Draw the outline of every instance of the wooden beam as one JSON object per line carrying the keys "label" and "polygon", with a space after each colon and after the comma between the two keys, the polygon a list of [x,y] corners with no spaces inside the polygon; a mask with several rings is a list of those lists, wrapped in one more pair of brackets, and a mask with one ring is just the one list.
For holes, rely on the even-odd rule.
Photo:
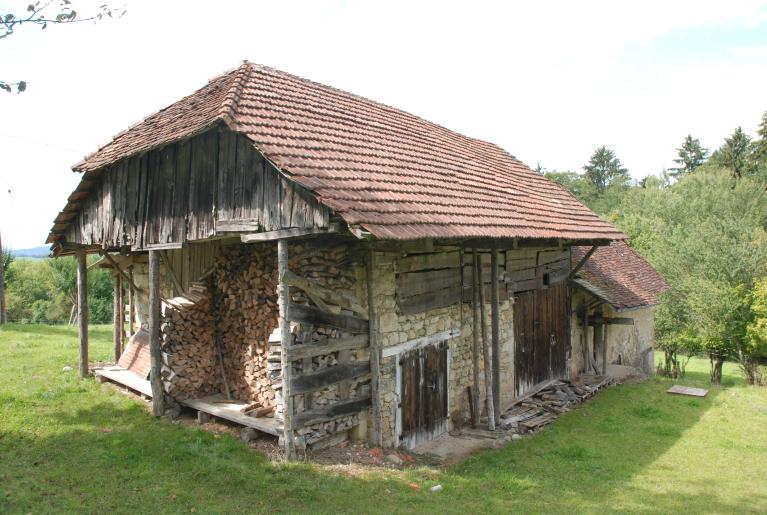
{"label": "wooden beam", "polygon": [[479,263],[476,249],[472,249],[472,298],[473,314],[472,318],[473,324],[473,332],[472,337],[473,345],[472,354],[473,376],[473,389],[472,389],[474,413],[472,415],[474,421],[479,422],[481,412],[480,399],[480,381],[479,358],[481,350],[480,341],[479,292],[478,284],[479,280],[477,274]]}
{"label": "wooden beam", "polygon": [[281,356],[281,365],[283,404],[283,422],[284,428],[283,441],[286,459],[291,460],[296,458],[293,426],[294,404],[292,389],[292,364],[288,359],[288,350],[292,344],[292,338],[289,321],[291,312],[296,306],[290,306],[290,300],[289,287],[284,279],[288,268],[288,242],[283,239],[278,239],[278,297]]}
{"label": "wooden beam", "polygon": [[260,242],[290,239],[315,235],[335,233],[339,232],[339,226],[335,223],[326,228],[294,228],[263,232],[243,234],[240,236],[242,243]]}
{"label": "wooden beam", "polygon": [[368,319],[368,311],[352,299],[343,296],[334,291],[324,287],[309,279],[301,277],[289,270],[287,270],[285,278],[286,282],[289,286],[296,287],[306,292],[315,304],[327,312],[332,313],[330,309],[322,307],[326,301],[351,311],[361,318]]}
{"label": "wooden beam", "polygon": [[369,332],[369,321],[350,315],[335,314],[327,313],[317,308],[311,306],[299,304],[294,304],[290,306],[289,316],[289,320],[295,322],[335,328],[353,333],[360,334]]}
{"label": "wooden beam", "polygon": [[576,266],[570,271],[568,275],[568,279],[575,277],[576,273],[583,267],[586,262],[593,254],[598,248],[598,245],[593,245]]}
{"label": "wooden beam", "polygon": [[368,347],[369,343],[369,336],[362,334],[344,338],[330,339],[323,343],[317,344],[313,344],[293,345],[286,350],[289,361],[295,361],[341,351]]}
{"label": "wooden beam", "polygon": [[113,311],[113,346],[114,362],[117,363],[122,353],[123,345],[123,318],[124,320],[122,277],[118,272],[114,276],[114,288]]}
{"label": "wooden beam", "polygon": [[607,367],[607,324],[602,324],[599,329],[601,332],[601,342],[602,346],[601,350],[602,354],[602,375],[606,375]]}
{"label": "wooden beam", "polygon": [[296,415],[294,419],[297,426],[305,426],[329,421],[339,417],[357,413],[363,410],[370,404],[371,399],[368,395],[332,404],[326,407],[309,410]]}
{"label": "wooden beam", "polygon": [[293,378],[291,382],[291,395],[297,395],[309,392],[313,392],[344,381],[353,379],[370,372],[370,364],[366,362],[355,362],[357,363],[340,364],[330,367],[326,367],[317,372],[299,375]]}
{"label": "wooden beam", "polygon": [[167,254],[167,250],[162,250],[160,254],[161,257],[170,276],[176,290],[176,295],[185,295],[185,291],[174,270],[170,262],[170,260]]}
{"label": "wooden beam", "polygon": [[406,352],[419,349],[431,344],[447,340],[455,337],[459,335],[460,331],[456,329],[441,331],[427,336],[418,338],[401,343],[394,346],[387,347],[382,351],[382,355],[384,358],[394,356]]}
{"label": "wooden beam", "polygon": [[129,276],[128,280],[129,288],[129,311],[128,332],[131,337],[135,334],[135,327],[136,309],[135,305],[136,297],[136,292],[133,279],[133,268],[131,267],[129,271]]}
{"label": "wooden beam", "polygon": [[375,287],[374,278],[375,254],[373,248],[368,248],[366,259],[366,275],[369,330],[368,332],[371,375],[371,392],[373,425],[371,438],[372,444],[380,448],[383,444],[381,394],[380,390],[381,376],[381,349],[378,331],[378,320],[375,302]]}
{"label": "wooden beam", "polygon": [[482,339],[483,357],[485,376],[486,400],[486,407],[488,423],[488,428],[491,432],[495,430],[495,420],[494,409],[492,367],[490,353],[487,336],[487,327],[485,313],[484,291],[482,275],[482,268],[479,264],[479,258],[475,265],[477,282],[475,286],[479,291],[479,302],[480,324]]}
{"label": "wooden beam", "polygon": [[112,257],[109,253],[104,252],[103,255],[112,265],[118,273],[120,273],[125,279],[129,281],[129,284],[135,292],[145,293],[141,288],[140,288],[135,285],[132,278],[132,274],[129,276]]}
{"label": "wooden beam", "polygon": [[88,353],[89,349],[88,332],[88,295],[87,272],[86,254],[83,248],[76,251],[77,269],[77,310],[78,314],[79,346],[80,355],[79,370],[80,375],[83,379],[88,376]]}
{"label": "wooden beam", "polygon": [[493,392],[493,403],[495,419],[495,425],[500,425],[500,310],[499,306],[498,249],[494,247],[491,251],[491,326],[492,360]]}
{"label": "wooden beam", "polygon": [[160,283],[159,278],[160,258],[158,250],[150,250],[149,255],[149,318],[148,322],[150,346],[150,383],[152,391],[152,412],[154,416],[162,416],[164,412],[164,395],[161,375],[162,359],[160,341]]}

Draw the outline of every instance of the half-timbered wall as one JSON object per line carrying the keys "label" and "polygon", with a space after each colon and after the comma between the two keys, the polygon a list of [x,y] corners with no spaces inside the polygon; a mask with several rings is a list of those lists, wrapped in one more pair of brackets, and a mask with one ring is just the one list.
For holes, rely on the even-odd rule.
{"label": "half-timbered wall", "polygon": [[[82,208],[65,233],[65,240],[70,243],[104,245],[113,248],[129,246],[136,250],[146,249],[153,245],[176,244],[207,239],[231,230],[266,231],[295,227],[301,228],[328,227],[329,211],[318,203],[312,195],[284,177],[257,151],[246,137],[226,130],[212,130],[197,136],[119,162],[83,179],[94,183],[89,192],[76,193]],[[246,222],[234,228],[235,222]]]}

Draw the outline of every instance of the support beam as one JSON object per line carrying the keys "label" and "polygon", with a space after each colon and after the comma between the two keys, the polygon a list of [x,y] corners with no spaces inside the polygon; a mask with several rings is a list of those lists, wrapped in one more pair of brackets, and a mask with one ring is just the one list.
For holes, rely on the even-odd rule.
{"label": "support beam", "polygon": [[371,438],[373,445],[381,447],[383,443],[381,420],[382,413],[381,406],[380,384],[381,380],[381,349],[378,334],[378,320],[375,299],[374,268],[375,262],[373,249],[369,247],[366,262],[367,301],[368,307],[369,335],[369,345],[371,376],[372,416],[373,420]]}
{"label": "support beam", "polygon": [[161,375],[162,359],[160,341],[160,283],[159,279],[160,259],[159,250],[150,250],[149,255],[149,318],[148,322],[150,346],[150,381],[152,392],[152,412],[154,416],[162,416],[164,412],[164,395]]}
{"label": "support beam", "polygon": [[473,331],[472,335],[473,347],[472,357],[473,373],[473,386],[472,391],[474,412],[472,417],[475,422],[479,422],[481,413],[480,398],[480,379],[479,358],[481,350],[480,339],[480,330],[479,289],[477,286],[479,282],[478,275],[478,257],[476,249],[472,249],[472,298],[473,314],[472,318],[473,324]]}
{"label": "support beam", "polygon": [[[271,231],[242,234],[240,237],[242,242],[245,243],[271,241],[275,240],[280,241],[291,238],[297,238],[309,236],[333,233],[339,232],[339,228],[338,224],[332,224],[326,228],[294,228]],[[218,226],[222,225],[219,222]]]}
{"label": "support beam", "polygon": [[493,401],[495,420],[496,425],[500,425],[500,330],[499,291],[498,262],[498,249],[494,247],[491,250],[491,319],[492,365],[493,389]]}
{"label": "support beam", "polygon": [[482,267],[477,260],[477,282],[475,286],[479,291],[480,324],[481,328],[485,381],[488,428],[491,432],[495,430],[495,422],[493,390],[492,364],[489,345],[487,337],[487,330],[484,293],[484,283],[482,275]]}
{"label": "support beam", "polygon": [[285,278],[288,267],[288,241],[281,238],[278,242],[278,295],[281,353],[281,367],[283,402],[283,424],[284,428],[283,441],[286,459],[291,460],[296,458],[293,427],[294,401],[291,389],[292,383],[292,364],[288,359],[288,350],[292,343],[292,337],[288,320],[290,304],[289,287],[286,282]]}
{"label": "support beam", "polygon": [[593,245],[577,265],[570,271],[568,275],[568,279],[572,279],[576,274],[584,265],[589,258],[591,257],[598,247],[597,245]]}
{"label": "support beam", "polygon": [[136,291],[134,286],[133,273],[133,268],[131,267],[129,271],[129,277],[128,281],[129,287],[129,310],[128,333],[131,338],[135,333],[135,329],[136,309],[135,305],[136,299]]}
{"label": "support beam", "polygon": [[116,364],[122,354],[123,344],[123,327],[124,317],[123,298],[122,277],[119,273],[114,275],[114,288],[113,311],[113,347],[114,361]]}
{"label": "support beam", "polygon": [[607,367],[607,324],[603,324],[596,329],[601,331],[601,342],[602,364],[602,375],[606,375]]}
{"label": "support beam", "polygon": [[80,354],[79,373],[82,378],[87,377],[89,373],[88,366],[89,359],[88,354],[88,296],[87,273],[86,254],[83,249],[76,250],[77,270],[77,304],[79,339],[79,348]]}

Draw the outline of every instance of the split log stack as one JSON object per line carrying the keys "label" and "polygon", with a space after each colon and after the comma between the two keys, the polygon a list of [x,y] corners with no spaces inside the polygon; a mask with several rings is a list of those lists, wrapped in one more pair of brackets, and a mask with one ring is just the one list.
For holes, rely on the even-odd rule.
{"label": "split log stack", "polygon": [[[270,348],[269,337],[278,326],[276,248],[273,244],[231,246],[217,257],[216,268],[212,275],[217,323],[217,339],[222,351],[224,370],[232,398],[260,404],[262,408],[275,407],[275,391],[271,384],[276,377],[271,377],[268,365]],[[226,394],[226,385],[222,382],[220,391]],[[279,365],[275,368],[279,375]]]}
{"label": "split log stack", "polygon": [[165,392],[171,397],[180,400],[203,396],[219,391],[218,375],[215,368],[216,360],[214,343],[215,331],[215,318],[211,308],[211,297],[206,286],[199,284],[194,284],[187,295],[167,300],[163,304],[163,321],[161,328],[163,360],[162,374]]}

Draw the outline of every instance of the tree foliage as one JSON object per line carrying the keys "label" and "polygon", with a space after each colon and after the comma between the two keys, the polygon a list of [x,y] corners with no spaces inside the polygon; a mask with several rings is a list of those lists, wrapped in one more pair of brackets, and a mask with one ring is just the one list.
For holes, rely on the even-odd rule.
{"label": "tree foliage", "polygon": [[691,173],[706,162],[708,155],[708,150],[701,146],[699,139],[693,138],[691,134],[688,134],[681,147],[677,149],[678,156],[674,161],[679,166],[670,168],[672,178]]}
{"label": "tree foliage", "polygon": [[[7,283],[6,293],[8,321],[27,323],[67,323],[76,299],[76,265],[73,259],[61,258],[59,259],[15,259],[9,268],[10,274]],[[112,317],[113,281],[108,271],[102,269],[94,268],[88,272],[88,298],[90,319],[95,322],[108,322]]]}
{"label": "tree foliage", "polygon": [[604,146],[600,146],[594,153],[587,164],[583,167],[585,175],[599,194],[603,193],[610,185],[624,186],[629,182],[630,178],[628,171],[622,164],[620,160],[616,157],[614,151]]}
{"label": "tree foliage", "polygon": [[753,162],[751,137],[744,132],[741,127],[737,127],[730,137],[725,138],[725,142],[712,156],[712,162],[730,170],[734,178],[740,178],[744,176],[753,174],[756,170]]}

